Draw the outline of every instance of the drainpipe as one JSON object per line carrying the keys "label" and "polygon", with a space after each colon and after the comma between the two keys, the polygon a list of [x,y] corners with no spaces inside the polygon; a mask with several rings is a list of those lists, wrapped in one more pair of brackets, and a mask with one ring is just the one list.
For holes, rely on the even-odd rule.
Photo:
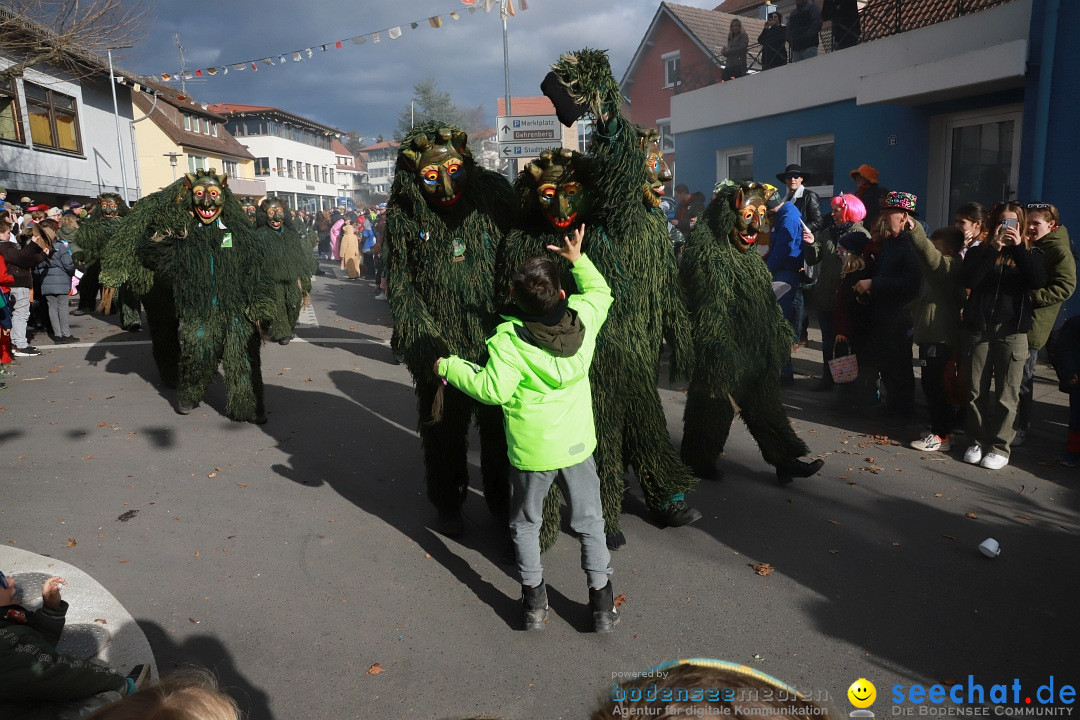
{"label": "drainpipe", "polygon": [[1029,197],[1039,200],[1043,195],[1051,91],[1052,87],[1053,61],[1056,47],[1056,36],[1057,22],[1060,6],[1060,0],[1047,0],[1043,23],[1043,34],[1040,61],[1040,74],[1036,100],[1035,125],[1033,144],[1032,182]]}
{"label": "drainpipe", "polygon": [[158,102],[160,95],[155,92],[153,96],[154,99],[151,107],[142,118],[130,121],[130,129],[134,166],[136,190],[136,200],[141,199],[141,182],[138,157],[136,137],[136,132],[134,127],[135,123],[148,119],[154,111]]}

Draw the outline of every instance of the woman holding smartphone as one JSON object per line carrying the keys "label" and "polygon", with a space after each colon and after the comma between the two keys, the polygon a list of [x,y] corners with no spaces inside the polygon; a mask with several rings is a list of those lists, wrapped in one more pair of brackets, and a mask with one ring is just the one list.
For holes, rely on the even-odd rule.
{"label": "woman holding smartphone", "polygon": [[[1012,202],[996,205],[989,218],[989,234],[986,241],[970,249],[966,255],[960,273],[960,283],[971,292],[963,309],[962,327],[967,344],[970,382],[966,420],[968,433],[973,442],[964,455],[964,461],[997,471],[1008,464],[1016,416],[1020,383],[1028,353],[1027,333],[1032,323],[1031,291],[1043,287],[1047,280],[1043,261],[1028,245],[1024,207]],[[991,379],[994,383],[995,394],[988,393]]]}

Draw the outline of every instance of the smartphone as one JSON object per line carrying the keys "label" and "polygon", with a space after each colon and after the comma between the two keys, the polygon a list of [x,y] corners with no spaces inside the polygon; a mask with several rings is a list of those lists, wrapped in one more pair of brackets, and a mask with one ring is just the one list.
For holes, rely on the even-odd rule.
{"label": "smartphone", "polygon": [[0,572],[0,587],[6,589],[9,587],[8,582],[6,578],[2,572]]}
{"label": "smartphone", "polygon": [[1018,229],[1018,218],[1003,218],[1001,224],[1004,229]]}

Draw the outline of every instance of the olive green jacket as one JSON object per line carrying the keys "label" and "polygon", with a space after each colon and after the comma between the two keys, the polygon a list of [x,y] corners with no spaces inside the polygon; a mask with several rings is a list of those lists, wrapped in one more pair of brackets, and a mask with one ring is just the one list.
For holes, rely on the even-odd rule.
{"label": "olive green jacket", "polygon": [[1031,295],[1034,309],[1031,329],[1028,333],[1029,350],[1037,350],[1045,346],[1058,314],[1061,305],[1072,296],[1077,284],[1076,267],[1067,230],[1064,226],[1059,226],[1041,238],[1034,246],[1042,252],[1048,283],[1042,288],[1032,291]]}
{"label": "olive green jacket", "polygon": [[959,281],[959,272],[964,259],[960,255],[944,256],[931,242],[920,223],[915,223],[910,232],[912,245],[923,280],[922,288],[919,296],[911,305],[914,327],[914,341],[917,345],[934,344],[944,344],[957,348],[961,310],[967,295],[966,290]]}

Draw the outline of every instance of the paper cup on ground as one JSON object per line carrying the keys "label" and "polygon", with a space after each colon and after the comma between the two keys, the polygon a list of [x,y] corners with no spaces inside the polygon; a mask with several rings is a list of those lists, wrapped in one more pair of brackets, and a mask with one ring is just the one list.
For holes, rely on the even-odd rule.
{"label": "paper cup on ground", "polygon": [[1000,553],[1000,547],[998,542],[992,538],[988,538],[979,545],[980,552],[984,555],[991,558],[997,557]]}

